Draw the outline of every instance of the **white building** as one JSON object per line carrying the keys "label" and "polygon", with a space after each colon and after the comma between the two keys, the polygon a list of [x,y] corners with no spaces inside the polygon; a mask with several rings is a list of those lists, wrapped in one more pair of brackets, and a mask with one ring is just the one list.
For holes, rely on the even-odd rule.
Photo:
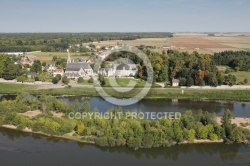
{"label": "white building", "polygon": [[63,76],[64,74],[64,70],[62,69],[55,69],[57,70],[53,70],[53,77],[57,76],[55,75],[59,75]]}
{"label": "white building", "polygon": [[177,87],[175,86],[179,86],[179,80],[177,79],[173,79],[172,82],[172,86]]}
{"label": "white building", "polygon": [[57,69],[56,65],[54,64],[56,63],[50,63],[48,67],[46,67],[47,71],[52,72],[52,71]]}
{"label": "white building", "polygon": [[136,64],[125,64],[121,63],[123,64],[113,64],[111,68],[100,68],[98,72],[103,75],[108,77],[112,76],[119,77],[130,77],[128,76],[134,77],[138,74],[138,70]]}

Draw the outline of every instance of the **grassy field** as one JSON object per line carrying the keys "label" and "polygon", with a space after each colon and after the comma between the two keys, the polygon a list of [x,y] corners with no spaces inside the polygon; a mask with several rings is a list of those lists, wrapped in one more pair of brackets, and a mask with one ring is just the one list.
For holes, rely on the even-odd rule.
{"label": "grassy field", "polygon": [[[43,63],[43,61],[47,62],[51,62],[54,55],[55,56],[63,58],[66,58],[67,60],[68,54],[67,52],[39,52],[37,53],[31,53],[29,56],[30,58],[42,61]],[[91,54],[92,53],[71,53],[71,57],[72,59],[81,58],[85,60],[89,58]]]}
{"label": "grassy field", "polygon": [[[174,99],[197,99],[220,100],[233,100],[250,101],[250,90],[207,90],[201,89],[197,90],[193,89],[184,89],[184,94],[182,94],[182,89],[178,88],[152,88],[149,92],[145,98],[150,98],[155,99],[159,98]],[[22,92],[27,92],[31,94],[39,95],[43,94],[50,95],[59,95],[57,96],[66,95],[86,96],[88,97],[95,96],[99,96],[99,94],[95,88],[85,88],[87,87],[81,88],[79,87],[75,88],[71,88],[65,87],[67,88],[53,89],[47,89],[37,90],[35,86],[22,85],[14,84],[8,84],[0,83],[0,94],[14,94]],[[118,93],[112,88],[105,87],[104,89],[106,92],[114,97],[125,98],[133,97],[141,92],[142,88],[136,88],[131,91],[124,93]]]}
{"label": "grassy field", "polygon": [[[142,80],[138,80],[129,78],[105,78],[106,82],[105,88],[106,87],[111,87],[111,85],[115,85],[117,84],[119,86],[124,87],[128,86],[129,87],[133,87],[131,86],[135,85],[135,87],[144,87],[146,82]],[[157,84],[153,84],[152,87],[161,87]]]}
{"label": "grassy field", "polygon": [[12,84],[0,83],[0,93],[3,94],[7,93],[14,94],[22,92],[24,92],[34,89],[36,89],[36,86],[30,85],[14,84]]}
{"label": "grassy field", "polygon": [[248,83],[245,85],[250,85],[250,72],[239,71],[237,72],[232,72],[229,74],[235,75],[237,79],[237,84],[239,82],[243,82],[245,78],[246,79],[247,78],[248,79]]}

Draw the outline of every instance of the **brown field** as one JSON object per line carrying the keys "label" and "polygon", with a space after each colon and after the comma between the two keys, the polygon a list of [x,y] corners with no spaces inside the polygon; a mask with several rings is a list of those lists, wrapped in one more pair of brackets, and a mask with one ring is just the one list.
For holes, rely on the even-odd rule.
{"label": "brown field", "polygon": [[126,44],[134,46],[144,45],[147,46],[155,46],[156,48],[151,50],[158,52],[162,52],[164,50],[168,50],[162,48],[164,44],[165,45],[174,46],[174,48],[182,52],[188,51],[189,52],[197,51],[200,53],[212,54],[216,52],[219,52],[227,50],[234,50],[232,51],[241,50],[250,50],[250,34],[238,34],[234,33],[228,34],[215,34],[215,36],[208,36],[207,34],[189,33],[176,33],[173,38],[147,38],[128,41],[104,41],[100,43],[97,44],[99,45],[103,45],[107,44],[108,45],[115,44],[118,42],[122,44]]}
{"label": "brown field", "polygon": [[177,47],[183,47],[191,49],[194,48],[200,48],[204,49],[209,48],[233,48],[233,47],[225,45],[222,44],[215,41],[210,40],[203,38],[192,37],[188,38],[176,37],[175,38],[171,38],[167,40],[173,45]]}

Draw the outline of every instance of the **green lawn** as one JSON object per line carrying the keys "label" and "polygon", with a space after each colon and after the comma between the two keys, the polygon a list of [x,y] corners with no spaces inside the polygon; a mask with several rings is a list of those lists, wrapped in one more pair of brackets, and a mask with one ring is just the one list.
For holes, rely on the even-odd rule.
{"label": "green lawn", "polygon": [[245,85],[250,85],[250,72],[240,71],[236,72],[232,72],[229,74],[235,75],[237,78],[237,84],[239,82],[243,82],[245,78],[246,79],[247,78],[248,79],[248,83]]}
{"label": "green lawn", "polygon": [[[145,98],[155,98],[178,99],[199,99],[222,100],[235,100],[250,101],[250,90],[244,90],[246,89],[240,90],[213,90],[197,89],[199,90],[193,89],[185,89],[182,95],[182,89],[178,88],[152,88],[149,92]],[[78,87],[72,88],[47,89],[37,89],[37,86],[33,85],[10,84],[0,83],[0,94],[4,94],[8,93],[10,94],[14,94],[22,92],[27,92],[31,94],[35,94],[40,95],[40,94],[53,95],[59,95],[57,96],[66,95],[86,96],[88,97],[95,96],[99,96],[99,94],[95,88],[82,88]],[[117,91],[112,88],[107,87],[103,89],[109,94],[114,97],[127,98],[136,96],[137,94],[141,92],[142,88],[136,88],[131,91],[124,93],[117,93]]]}
{"label": "green lawn", "polygon": [[52,74],[51,74],[47,72],[44,72],[38,76],[40,81],[47,82],[51,82],[53,77]]}
{"label": "green lawn", "polygon": [[0,92],[1,94],[8,93],[13,93],[11,94],[16,93],[25,92],[32,89],[36,89],[36,86],[32,85],[28,85],[16,84],[12,84],[0,83]]}
{"label": "green lawn", "polygon": [[[127,78],[105,78],[106,82],[105,88],[106,87],[111,87],[111,84],[115,86],[118,85],[116,86],[124,87],[128,86],[129,87],[133,87],[135,84],[135,87],[144,87],[146,83],[145,81],[137,79]],[[153,84],[152,87],[161,87],[157,84]]]}

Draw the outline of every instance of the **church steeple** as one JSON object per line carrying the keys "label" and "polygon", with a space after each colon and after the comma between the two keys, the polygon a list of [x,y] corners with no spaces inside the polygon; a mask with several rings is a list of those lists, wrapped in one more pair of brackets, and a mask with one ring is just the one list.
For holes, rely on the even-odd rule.
{"label": "church steeple", "polygon": [[69,49],[67,49],[68,55],[67,63],[71,63],[71,59]]}

